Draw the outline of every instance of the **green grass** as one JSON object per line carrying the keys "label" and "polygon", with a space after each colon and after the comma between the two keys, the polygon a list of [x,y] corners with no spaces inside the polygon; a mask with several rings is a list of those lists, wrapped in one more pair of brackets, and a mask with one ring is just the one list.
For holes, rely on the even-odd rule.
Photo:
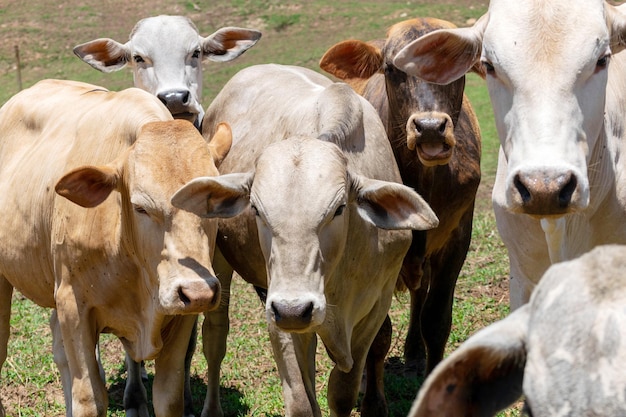
{"label": "green grass", "polygon": [[[99,84],[114,90],[130,86],[133,78],[128,71],[106,74],[99,73],[75,57],[71,51],[74,45],[100,37],[110,37],[121,42],[126,40],[132,26],[139,18],[163,13],[188,15],[205,36],[222,26],[240,26],[260,28],[264,36],[256,46],[239,59],[230,63],[209,63],[205,64],[204,101],[207,105],[227,80],[240,69],[254,64],[271,62],[299,65],[318,70],[318,60],[333,43],[350,38],[367,40],[383,36],[387,27],[398,21],[417,16],[433,16],[447,19],[463,27],[468,19],[479,17],[486,10],[486,1],[437,1],[409,2],[405,0],[375,1],[349,1],[325,0],[292,4],[276,0],[242,0],[212,2],[210,7],[199,1],[180,0],[176,2],[161,0],[131,2],[84,0],[51,7],[44,2],[13,3],[10,7],[0,9],[0,105],[17,92],[17,76],[13,46],[20,46],[22,83],[26,88],[42,78],[68,78]],[[483,139],[482,167],[483,177],[476,208],[472,244],[456,290],[453,327],[447,351],[453,350],[471,334],[508,313],[507,283],[508,265],[505,250],[496,230],[490,199],[496,165],[498,144],[490,103],[483,80],[474,75],[469,75],[466,90],[479,117]],[[223,365],[221,389],[224,408],[228,416],[278,416],[283,414],[280,382],[272,356],[263,310],[253,290],[238,278],[232,288],[231,323],[227,354]],[[64,414],[63,398],[58,373],[52,359],[51,338],[48,326],[49,312],[34,305],[16,293],[14,299],[9,357],[0,374],[0,393],[9,416],[59,416]],[[103,355],[110,395],[109,416],[124,415],[121,403],[125,375],[120,342],[105,334],[102,338]],[[385,378],[391,416],[406,416],[419,385],[418,381],[407,380],[390,372]],[[392,305],[394,332],[389,361],[391,367],[400,363],[408,322],[408,294],[398,294]],[[318,347],[317,391],[324,415],[328,415],[325,389],[331,363],[320,343]],[[205,361],[198,346],[192,369],[194,397],[197,411],[201,406],[205,390]],[[501,415],[520,415],[514,410]]]}

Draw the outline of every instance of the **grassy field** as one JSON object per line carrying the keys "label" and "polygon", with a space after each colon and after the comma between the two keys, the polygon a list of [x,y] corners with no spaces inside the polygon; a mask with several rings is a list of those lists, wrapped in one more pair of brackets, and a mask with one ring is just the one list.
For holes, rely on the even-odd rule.
{"label": "grassy field", "polygon": [[[205,36],[222,26],[245,26],[262,30],[263,38],[254,48],[232,63],[205,65],[204,104],[208,104],[224,83],[239,69],[254,64],[271,62],[300,65],[319,70],[317,63],[326,49],[336,42],[350,38],[367,40],[383,36],[387,27],[398,21],[417,16],[432,16],[447,19],[463,27],[486,10],[487,2],[466,0],[385,1],[360,1],[328,0],[293,3],[276,0],[242,0],[205,2],[152,0],[119,1],[75,0],[59,3],[48,0],[25,2],[4,0],[0,10],[0,105],[18,91],[20,85],[25,88],[44,78],[75,79],[95,83],[114,90],[131,86],[132,78],[128,70],[106,75],[95,71],[75,57],[71,50],[74,45],[100,37],[108,37],[125,42],[134,23],[142,17],[159,14],[183,14],[189,16]],[[450,351],[474,332],[508,313],[507,273],[508,267],[505,250],[496,231],[490,200],[497,155],[497,141],[490,104],[483,81],[475,76],[468,76],[467,90],[480,120],[483,137],[483,180],[479,191],[471,250],[458,282],[455,299],[453,331],[449,341]],[[280,384],[271,353],[262,306],[251,288],[240,280],[233,283],[231,309],[232,322],[227,354],[222,371],[222,396],[226,413],[230,416],[273,416],[283,414]],[[14,299],[9,357],[0,374],[0,395],[9,416],[59,416],[64,414],[63,397],[57,370],[52,359],[50,332],[48,328],[49,311],[39,308],[16,292]],[[403,343],[408,322],[408,294],[398,294],[392,305],[394,336],[386,383],[391,416],[405,416],[418,388],[418,382],[407,380],[393,372],[394,366],[401,363]],[[123,416],[121,400],[125,375],[121,345],[112,337],[104,335],[102,341],[110,394],[109,415]],[[192,368],[194,396],[197,412],[201,406],[205,388],[205,361],[198,349]],[[320,346],[318,358],[318,395],[325,415],[327,412],[325,389],[330,363]],[[515,409],[502,415],[520,415]],[[18,71],[16,50],[20,63]]]}

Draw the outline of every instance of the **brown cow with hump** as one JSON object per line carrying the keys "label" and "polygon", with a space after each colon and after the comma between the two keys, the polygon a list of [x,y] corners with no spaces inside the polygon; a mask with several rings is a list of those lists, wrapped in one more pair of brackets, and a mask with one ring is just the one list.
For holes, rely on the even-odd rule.
{"label": "brown cow with hump", "polygon": [[412,244],[405,258],[399,283],[407,286],[411,295],[411,319],[404,351],[406,372],[427,375],[442,358],[451,327],[454,288],[469,247],[475,198],[480,179],[480,164],[481,142],[477,118],[464,92],[465,76],[445,86],[427,83],[396,68],[392,63],[393,57],[409,42],[435,29],[455,27],[451,23],[433,18],[420,18],[397,23],[389,29],[386,39],[369,42],[354,40],[343,41],[331,47],[321,59],[321,68],[345,81],[374,105],[385,125],[404,183],[413,188],[426,199],[440,220],[439,227],[426,231],[414,231]]}

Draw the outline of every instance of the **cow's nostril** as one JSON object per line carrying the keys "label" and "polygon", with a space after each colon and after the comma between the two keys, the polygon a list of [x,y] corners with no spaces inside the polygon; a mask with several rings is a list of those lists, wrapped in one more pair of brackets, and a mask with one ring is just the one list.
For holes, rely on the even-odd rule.
{"label": "cow's nostril", "polygon": [[558,197],[559,201],[559,205],[561,208],[565,208],[569,206],[571,202],[574,193],[577,187],[577,180],[575,175],[571,175],[569,180],[562,188],[560,192]]}
{"label": "cow's nostril", "polygon": [[183,287],[179,287],[178,291],[178,295],[180,299],[183,303],[185,305],[189,305],[191,302],[190,298],[185,294]]}
{"label": "cow's nostril", "polygon": [[530,202],[531,198],[531,194],[527,187],[524,185],[519,175],[519,174],[514,177],[514,185],[521,197],[523,203],[526,204]]}

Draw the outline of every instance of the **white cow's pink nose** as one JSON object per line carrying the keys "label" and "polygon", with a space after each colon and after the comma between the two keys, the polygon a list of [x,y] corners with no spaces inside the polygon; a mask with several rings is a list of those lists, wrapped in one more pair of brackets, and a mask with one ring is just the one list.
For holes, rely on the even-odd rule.
{"label": "white cow's pink nose", "polygon": [[288,332],[299,332],[308,331],[309,329],[322,323],[325,316],[325,302],[317,297],[311,295],[307,296],[290,297],[272,296],[268,297],[267,308],[268,319],[273,322],[281,329]]}
{"label": "white cow's pink nose", "polygon": [[564,214],[572,210],[576,191],[577,191],[579,182],[574,172],[570,170],[562,171],[558,172],[550,170],[536,169],[538,170],[520,171],[514,176],[513,181],[515,195],[513,200],[518,203],[522,211],[527,214],[538,215],[555,215]]}

